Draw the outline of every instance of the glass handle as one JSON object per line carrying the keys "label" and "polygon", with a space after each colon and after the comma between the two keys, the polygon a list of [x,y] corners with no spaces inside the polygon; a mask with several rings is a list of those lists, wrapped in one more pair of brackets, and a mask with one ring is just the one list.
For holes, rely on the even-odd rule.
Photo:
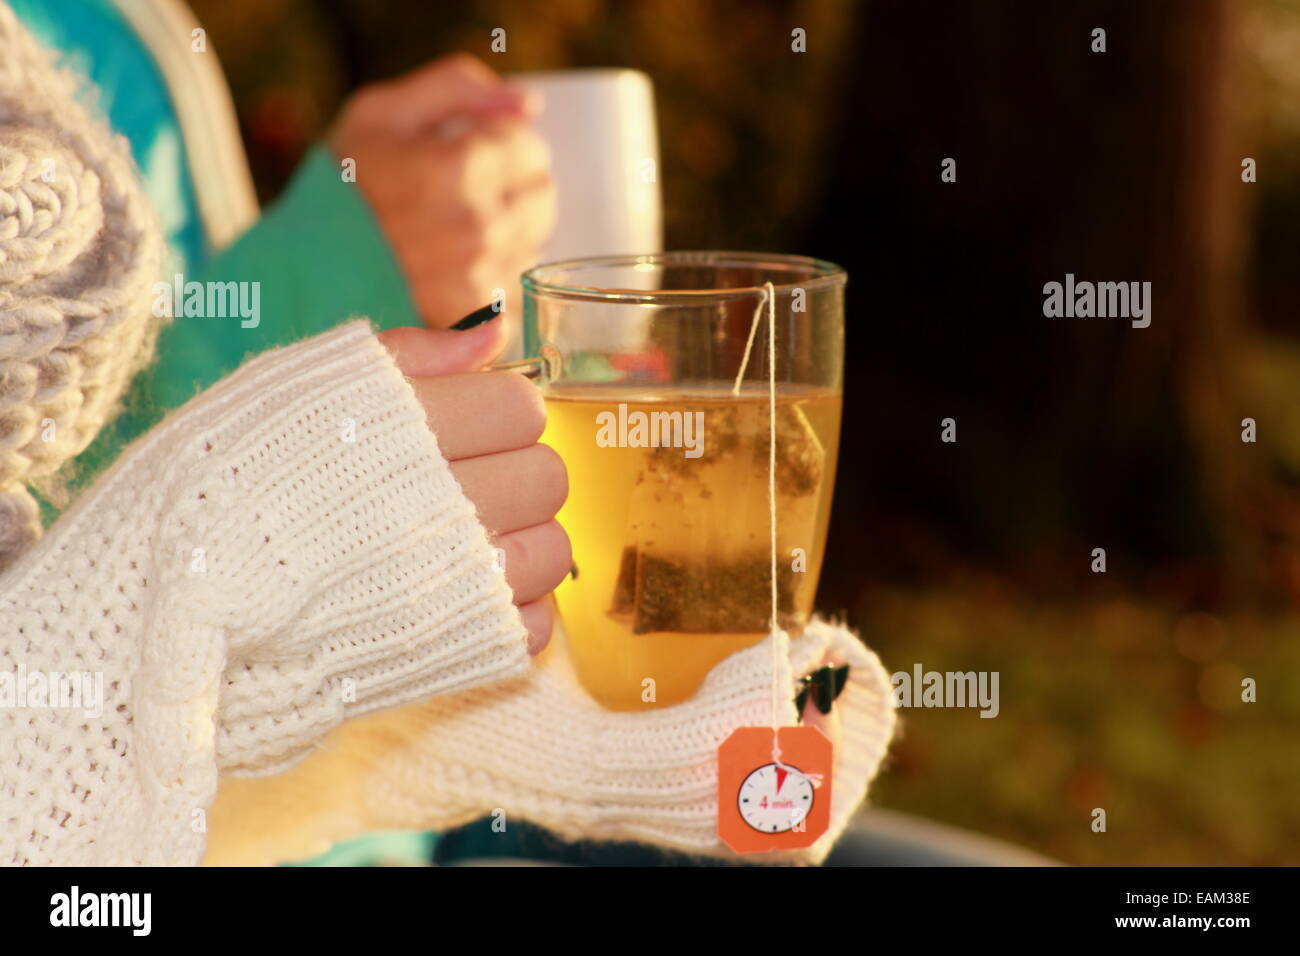
{"label": "glass handle", "polygon": [[551,345],[541,346],[540,356],[490,365],[489,370],[496,371],[501,370],[516,371],[528,378],[544,382],[552,380],[560,375],[563,367],[563,361],[560,352]]}

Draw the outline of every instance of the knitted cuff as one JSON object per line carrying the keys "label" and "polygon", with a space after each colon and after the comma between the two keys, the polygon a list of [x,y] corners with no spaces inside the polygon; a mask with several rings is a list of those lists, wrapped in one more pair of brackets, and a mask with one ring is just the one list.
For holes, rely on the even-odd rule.
{"label": "knitted cuff", "polygon": [[637,840],[691,853],[754,862],[820,863],[857,809],[885,755],[895,724],[889,678],[877,657],[848,630],[814,620],[780,662],[781,721],[794,723],[794,679],[832,653],[850,665],[848,683],[835,705],[842,715],[842,740],[836,751],[830,829],[812,848],[778,854],[737,858],[716,836],[716,748],[740,725],[768,726],[771,720],[772,650],[770,640],[732,656],[714,668],[695,697],[679,705],[643,713],[611,713],[598,706],[578,684],[561,646],[546,651],[522,678],[464,694],[425,701],[350,722],[335,730],[317,753],[281,776],[224,785],[212,812],[208,861],[225,864],[266,863],[297,859],[370,829],[444,829],[490,813],[507,823],[525,818],[571,839]]}
{"label": "knitted cuff", "polygon": [[827,833],[808,849],[786,854],[773,854],[774,861],[820,863],[828,854],[866,798],[870,784],[883,764],[897,727],[892,681],[880,658],[847,628],[815,618],[808,625],[802,638],[791,641],[791,673],[797,677],[812,671],[828,656],[849,664],[848,681],[833,706],[840,718],[840,735],[835,754],[830,821]]}
{"label": "knitted cuff", "polygon": [[443,459],[416,396],[365,322],[353,322],[313,339],[257,357],[187,406],[203,426],[191,431],[187,491],[170,512],[169,547],[201,558],[193,612],[226,630],[230,654],[218,711],[217,756],[223,769],[266,774],[293,762],[343,718],[521,673],[528,663],[524,628],[481,524]]}
{"label": "knitted cuff", "polygon": [[[406,779],[418,781],[426,792],[472,793],[482,809],[498,808],[542,825],[570,839],[637,840],[696,854],[758,862],[817,863],[824,859],[862,801],[887,751],[895,721],[889,677],[877,657],[848,630],[815,620],[778,661],[778,685],[784,689],[777,716],[785,726],[795,723],[794,678],[816,667],[826,655],[835,655],[850,665],[848,683],[836,703],[844,728],[836,754],[829,830],[811,848],[739,858],[717,839],[717,747],[739,726],[769,726],[772,718],[772,639],[732,656],[714,668],[697,694],[682,704],[641,714],[607,712],[594,703],[577,682],[563,655],[549,655],[530,679],[482,692],[492,698],[478,710],[449,699],[420,706],[432,719],[419,738],[424,750],[417,771],[407,768]],[[383,781],[377,779],[366,789],[379,813],[385,809]],[[379,774],[401,781],[400,769],[386,766]],[[408,794],[397,805],[420,797]]]}

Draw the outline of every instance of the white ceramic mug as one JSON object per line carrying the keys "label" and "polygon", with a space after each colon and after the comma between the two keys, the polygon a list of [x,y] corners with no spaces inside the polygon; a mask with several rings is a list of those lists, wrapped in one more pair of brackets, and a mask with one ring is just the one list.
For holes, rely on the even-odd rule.
{"label": "white ceramic mug", "polygon": [[[609,68],[545,71],[507,75],[508,81],[540,93],[544,105],[534,124],[550,148],[558,204],[556,228],[539,257],[538,263],[609,254],[648,254],[662,251],[663,237],[658,145],[653,87],[649,76],[636,70]],[[515,336],[502,358],[516,359],[522,355],[522,334],[517,321]],[[514,312],[520,299],[516,276],[507,297],[507,311]],[[636,336],[637,330],[629,327],[611,328],[611,336]]]}
{"label": "white ceramic mug", "polygon": [[648,75],[631,69],[580,69],[513,74],[506,79],[540,93],[545,105],[534,123],[550,148],[559,204],[557,227],[541,256],[541,262],[600,255],[652,253],[662,251],[662,213],[653,87]]}

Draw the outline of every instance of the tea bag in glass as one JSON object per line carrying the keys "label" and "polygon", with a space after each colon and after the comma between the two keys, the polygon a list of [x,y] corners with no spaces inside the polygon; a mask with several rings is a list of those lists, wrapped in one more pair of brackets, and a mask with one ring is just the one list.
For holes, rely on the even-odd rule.
{"label": "tea bag in glass", "polygon": [[[769,408],[766,395],[756,394],[691,402],[686,412],[704,411],[703,456],[689,459],[679,447],[647,448],[629,506],[630,520],[609,614],[628,623],[634,635],[655,632],[700,633],[763,633],[770,624],[770,540],[768,490]],[[819,485],[825,465],[825,450],[796,400],[778,400],[776,413],[777,569],[778,624],[787,629],[797,625],[795,596],[804,579],[792,568],[791,549],[810,547],[815,533]]]}

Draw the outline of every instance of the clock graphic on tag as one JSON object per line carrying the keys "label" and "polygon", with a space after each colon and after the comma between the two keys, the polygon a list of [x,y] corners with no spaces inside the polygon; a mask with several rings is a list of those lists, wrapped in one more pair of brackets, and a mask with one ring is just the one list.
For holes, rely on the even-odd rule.
{"label": "clock graphic on tag", "polygon": [[[718,748],[718,838],[739,854],[801,848],[812,845],[829,827],[833,757],[831,741],[818,729],[810,726],[764,727],[739,727]],[[774,758],[774,749],[779,749],[779,757]]]}
{"label": "clock graphic on tag", "polygon": [[807,818],[815,802],[814,789],[810,780],[798,768],[770,763],[751,772],[741,785],[738,798],[738,810],[747,824],[760,833],[777,833],[793,829]]}

